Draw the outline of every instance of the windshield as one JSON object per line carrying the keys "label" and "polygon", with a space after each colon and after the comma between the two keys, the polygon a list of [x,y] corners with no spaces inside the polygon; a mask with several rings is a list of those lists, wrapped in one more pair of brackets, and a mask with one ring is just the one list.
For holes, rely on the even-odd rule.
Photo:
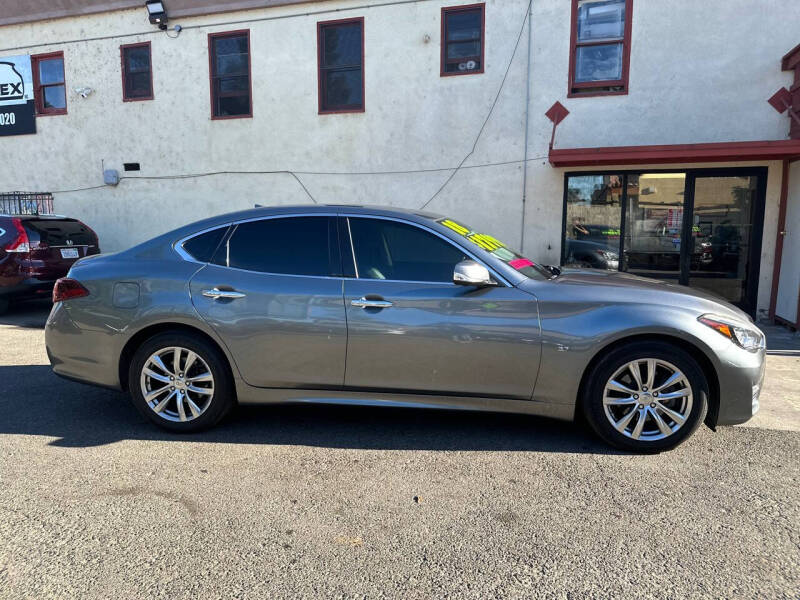
{"label": "windshield", "polygon": [[542,280],[554,277],[553,273],[543,266],[537,264],[508,247],[507,245],[491,235],[479,232],[450,218],[441,218],[437,222],[453,231],[466,240],[484,250],[522,274],[532,279]]}

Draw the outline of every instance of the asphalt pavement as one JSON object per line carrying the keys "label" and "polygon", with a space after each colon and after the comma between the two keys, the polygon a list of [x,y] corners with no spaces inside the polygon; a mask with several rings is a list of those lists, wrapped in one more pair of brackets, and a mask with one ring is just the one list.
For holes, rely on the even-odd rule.
{"label": "asphalt pavement", "polygon": [[761,414],[749,427],[702,429],[679,449],[653,457],[611,451],[579,426],[526,416],[323,406],[242,408],[213,431],[187,436],[165,433],[144,421],[121,393],[79,385],[55,377],[47,364],[42,329],[48,307],[30,304],[0,318],[0,597],[5,598],[613,598],[799,598],[800,592],[800,420],[793,380],[800,371],[800,356],[790,348],[770,357]]}

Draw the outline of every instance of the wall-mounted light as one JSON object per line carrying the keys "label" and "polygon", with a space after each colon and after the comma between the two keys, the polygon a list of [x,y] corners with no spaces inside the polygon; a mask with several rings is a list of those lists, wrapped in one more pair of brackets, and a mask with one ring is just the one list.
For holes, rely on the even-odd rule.
{"label": "wall-mounted light", "polygon": [[166,30],[167,26],[168,16],[163,2],[159,0],[147,0],[146,4],[146,8],[148,12],[149,22],[152,24],[158,25],[159,29]]}

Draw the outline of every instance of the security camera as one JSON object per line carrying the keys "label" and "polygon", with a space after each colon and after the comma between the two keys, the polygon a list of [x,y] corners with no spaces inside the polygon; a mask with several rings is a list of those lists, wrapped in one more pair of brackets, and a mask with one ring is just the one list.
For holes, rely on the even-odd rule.
{"label": "security camera", "polygon": [[73,91],[78,94],[83,98],[87,98],[94,90],[92,88],[88,87],[80,87],[78,88],[73,88]]}

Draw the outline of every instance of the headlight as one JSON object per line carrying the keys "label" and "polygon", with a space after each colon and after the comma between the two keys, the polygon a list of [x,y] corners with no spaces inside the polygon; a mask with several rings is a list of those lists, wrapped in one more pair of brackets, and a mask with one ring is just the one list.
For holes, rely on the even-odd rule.
{"label": "headlight", "polygon": [[698,317],[698,321],[710,327],[722,335],[728,338],[739,346],[748,351],[752,352],[756,352],[765,347],[765,339],[762,333],[755,329],[750,328],[747,324],[723,317],[709,314]]}

